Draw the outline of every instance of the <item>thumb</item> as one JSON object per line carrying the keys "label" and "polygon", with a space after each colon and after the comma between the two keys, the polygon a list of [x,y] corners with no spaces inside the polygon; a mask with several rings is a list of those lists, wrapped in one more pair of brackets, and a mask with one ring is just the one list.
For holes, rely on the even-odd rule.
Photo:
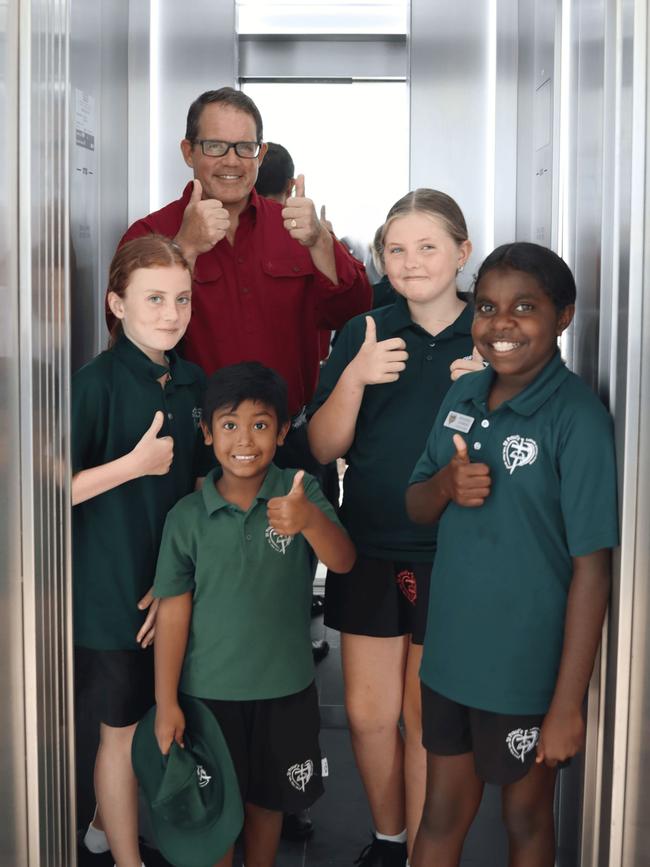
{"label": "thumb", "polygon": [[474,345],[472,352],[472,360],[475,361],[479,362],[483,362],[484,360],[482,356],[475,346]]}
{"label": "thumb", "polygon": [[326,206],[322,205],[320,209],[320,219],[324,221],[327,219],[326,216]]}
{"label": "thumb", "polygon": [[452,439],[456,450],[456,456],[464,463],[469,463],[469,460],[467,446],[463,438],[460,434],[454,434]]}
{"label": "thumb", "polygon": [[162,427],[164,419],[163,411],[158,410],[155,414],[152,423],[150,427],[146,433],[152,436],[152,437],[156,437]]}
{"label": "thumb", "polygon": [[305,197],[305,179],[304,174],[299,174],[297,177],[295,182],[294,193],[296,197]]}
{"label": "thumb", "polygon": [[304,492],[303,484],[304,470],[299,470],[294,477],[291,489],[289,492],[289,495],[294,494],[300,494]]}
{"label": "thumb", "polygon": [[370,316],[366,316],[366,328],[364,340],[364,344],[372,344],[377,342],[376,328],[376,324],[374,319]]}
{"label": "thumb", "polygon": [[194,178],[193,183],[193,188],[190,199],[190,204],[195,204],[201,201],[202,197],[202,186],[200,181],[198,178]]}

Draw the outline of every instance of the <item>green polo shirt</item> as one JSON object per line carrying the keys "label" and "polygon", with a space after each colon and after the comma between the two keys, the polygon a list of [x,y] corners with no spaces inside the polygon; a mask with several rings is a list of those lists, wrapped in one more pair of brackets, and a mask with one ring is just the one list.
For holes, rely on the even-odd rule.
{"label": "green polo shirt", "polygon": [[405,512],[404,495],[411,472],[423,448],[442,400],[451,385],[449,366],[456,359],[472,352],[471,325],[473,312],[467,306],[455,322],[434,337],[412,321],[406,300],[399,296],[395,303],[350,320],[343,329],[329,359],[322,369],[318,389],[309,411],[311,415],[326,401],[347,365],[357,354],[364,340],[366,327],[365,315],[371,315],[376,323],[378,341],[399,336],[404,340],[409,356],[405,369],[395,383],[366,386],[357,421],[354,439],[347,455],[348,468],[344,477],[344,493],[341,518],[360,554],[371,558],[425,562],[431,560],[435,549],[435,529],[412,524]]}
{"label": "green polo shirt", "polygon": [[137,609],[137,603],[153,583],[155,565],[165,517],[172,505],[193,489],[195,479],[215,463],[211,452],[203,446],[199,423],[204,374],[198,367],[179,358],[174,351],[168,353],[171,379],[163,389],[156,380],[168,370],[154,363],[123,335],[114,348],[102,353],[72,376],[71,443],[73,473],[110,462],[130,452],[153,422],[155,411],[162,410],[166,418],[160,434],[174,438],[174,459],[167,475],[140,477],[73,507],[73,587],[75,644],[101,650],[137,649],[135,637],[146,615]]}
{"label": "green polo shirt", "polygon": [[618,545],[616,473],[612,424],[609,414],[586,384],[566,368],[558,352],[525,390],[490,413],[486,404],[495,372],[490,369],[462,377],[451,389],[441,408],[424,451],[411,477],[411,484],[430,478],[453,457],[454,412],[473,418],[469,432],[463,433],[471,460],[489,465],[493,487],[483,506],[469,509],[450,502],[439,521],[438,548],[433,568],[421,678],[428,687],[460,703],[494,712],[534,714],[547,711],[555,687],[562,648],[567,595],[572,576],[572,558]]}
{"label": "green polo shirt", "polygon": [[[165,525],[156,572],[154,594],[161,598],[193,592],[193,608],[189,637],[179,689],[192,696],[224,700],[266,699],[293,694],[309,686],[314,676],[310,631],[312,576],[309,545],[303,535],[281,536],[270,528],[267,517],[267,500],[289,494],[296,469],[280,469],[271,464],[256,498],[247,513],[223,498],[215,487],[221,468],[216,468],[207,477],[201,491],[188,495],[170,511]],[[337,524],[335,513],[313,476],[304,475],[305,495]]]}

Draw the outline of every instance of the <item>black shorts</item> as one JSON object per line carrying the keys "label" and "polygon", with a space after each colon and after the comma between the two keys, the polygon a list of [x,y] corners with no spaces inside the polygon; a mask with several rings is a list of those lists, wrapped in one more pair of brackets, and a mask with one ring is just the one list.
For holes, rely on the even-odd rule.
{"label": "black shorts", "polygon": [[125,727],[138,722],[155,702],[154,677],[154,657],[153,648],[134,650],[97,650],[76,646],[74,651],[75,673],[75,695],[90,702],[96,710],[101,722],[112,727]]}
{"label": "black shorts", "polygon": [[286,812],[297,812],[313,804],[323,793],[323,769],[319,741],[320,719],[316,686],[313,682],[307,688],[295,694],[272,699],[241,701],[201,699],[218,720],[229,748],[239,783],[243,801],[271,810]]}
{"label": "black shorts", "polygon": [[[421,682],[423,745],[427,751],[435,755],[450,756],[473,752],[477,776],[485,782],[503,786],[516,782],[527,774],[536,759],[536,746],[545,714],[527,715],[522,714],[506,715],[465,706],[445,697],[434,691]],[[568,761],[558,764],[559,768],[568,766]]]}
{"label": "black shorts", "polygon": [[403,562],[375,559],[359,556],[351,571],[342,575],[328,571],[326,580],[324,618],[325,625],[345,633],[381,637],[392,637],[411,634],[413,643],[422,645],[425,634],[432,562]]}

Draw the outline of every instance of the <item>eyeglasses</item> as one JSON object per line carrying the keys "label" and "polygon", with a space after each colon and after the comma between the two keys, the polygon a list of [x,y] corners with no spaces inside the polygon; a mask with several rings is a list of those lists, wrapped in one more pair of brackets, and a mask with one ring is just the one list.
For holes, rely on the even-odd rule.
{"label": "eyeglasses", "polygon": [[200,145],[204,155],[215,157],[224,157],[232,147],[239,158],[252,159],[257,157],[261,148],[261,143],[254,141],[229,142],[216,140],[200,140],[195,143]]}

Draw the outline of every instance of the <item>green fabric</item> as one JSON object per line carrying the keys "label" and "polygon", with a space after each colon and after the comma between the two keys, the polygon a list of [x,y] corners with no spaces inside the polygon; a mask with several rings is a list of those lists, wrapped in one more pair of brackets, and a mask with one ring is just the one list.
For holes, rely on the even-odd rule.
{"label": "green fabric", "polygon": [[[395,383],[367,386],[357,420],[354,440],[347,455],[348,468],[344,477],[344,493],[341,518],[360,554],[367,557],[390,560],[431,561],[435,548],[435,529],[412,524],[406,514],[404,496],[410,474],[423,448],[441,402],[451,384],[449,366],[455,360],[472,352],[471,328],[472,310],[467,306],[454,323],[434,337],[412,322],[406,300],[400,296],[395,304],[371,311],[376,324],[378,341],[400,336],[405,340],[409,357],[405,369]],[[349,321],[343,329],[329,359],[322,369],[319,386],[308,414],[313,415],[332,392],[345,368],[356,355],[364,340],[366,324],[364,314]]]}
{"label": "green fabric", "polygon": [[616,472],[612,423],[607,411],[586,384],[567,369],[558,353],[525,390],[490,413],[486,404],[494,374],[491,369],[464,376],[452,387],[439,413],[424,452],[413,472],[411,483],[429,479],[454,456],[453,430],[444,423],[450,411],[462,413],[475,419],[465,438],[471,460],[488,464],[493,486],[483,506],[469,509],[450,502],[439,521],[438,548],[433,569],[421,677],[429,688],[468,706],[506,714],[546,712],[553,694],[562,648],[567,595],[572,576],[572,558],[618,545]]}
{"label": "green fabric", "polygon": [[[314,677],[310,632],[312,582],[311,549],[303,535],[280,537],[268,527],[267,500],[289,494],[296,469],[281,470],[272,464],[253,504],[246,513],[222,498],[215,486],[221,469],[215,469],[206,479],[202,490],[186,497],[170,511],[163,534],[154,587],[156,597],[170,597],[193,591],[193,608],[189,639],[179,689],[188,695],[221,700],[265,699],[293,694],[307,687]],[[313,476],[304,475],[305,494],[334,522],[339,522]]]}
{"label": "green fabric", "polygon": [[73,584],[75,644],[101,650],[137,649],[136,635],[145,617],[136,604],[152,585],[159,543],[167,510],[192,489],[196,475],[206,475],[208,460],[213,467],[214,459],[202,443],[199,422],[204,375],[198,367],[179,358],[174,351],[168,353],[171,378],[163,390],[157,380],[167,369],[155,364],[123,335],[113,349],[104,352],[74,374],[72,379],[71,446],[73,473],[110,462],[130,452],[152,423],[156,410],[163,410],[166,419],[159,435],[171,435],[174,440],[174,457],[169,473],[163,476],[146,476],[126,483],[73,508]]}

